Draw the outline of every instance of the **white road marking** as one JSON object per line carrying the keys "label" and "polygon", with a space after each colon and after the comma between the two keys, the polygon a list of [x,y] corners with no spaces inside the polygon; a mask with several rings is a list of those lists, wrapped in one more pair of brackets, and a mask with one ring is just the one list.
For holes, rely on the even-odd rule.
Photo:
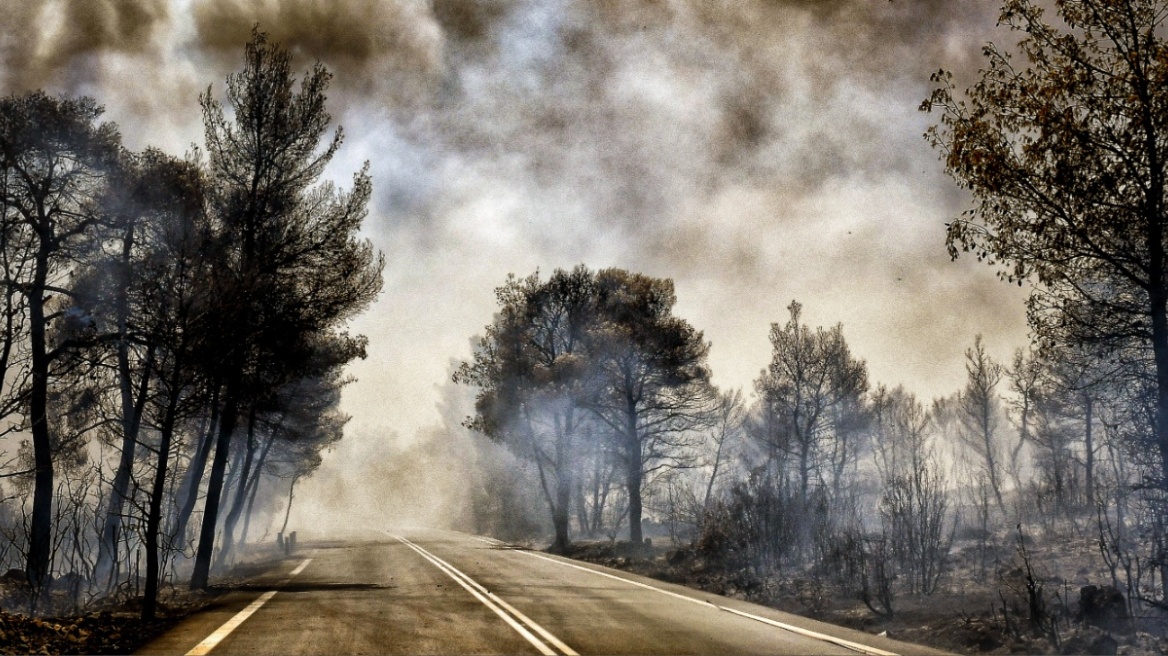
{"label": "white road marking", "polygon": [[693,603],[728,612],[811,638],[827,642],[871,656],[898,656],[897,654],[826,634],[813,631],[760,616],[748,613],[663,589],[647,584],[550,557],[529,551],[520,551],[522,553],[554,563],[609,578]]}
{"label": "white road marking", "polygon": [[[205,639],[188,652],[184,656],[205,656],[253,614],[276,594],[277,589],[266,592],[222,625]],[[278,585],[286,583],[293,577],[301,573],[313,558],[307,558],[284,579],[280,581]]]}
{"label": "white road marking", "polygon": [[524,627],[518,623],[502,609],[465,582],[452,571],[440,563],[419,547],[399,536],[392,536],[398,540],[430,562],[453,579],[482,603],[495,613],[540,651],[544,656],[556,656],[556,652],[533,635]]}
{"label": "white road marking", "polygon": [[481,602],[503,619],[510,626],[546,656],[557,656],[557,652],[553,650],[518,622],[525,624],[567,656],[579,656],[576,652],[540,625],[449,563],[420,546],[403,537],[391,534],[390,535],[409,547],[449,576]]}
{"label": "white road marking", "polygon": [[546,640],[564,652],[566,656],[579,656],[576,652],[552,634],[524,614],[471,578],[446,561],[431,552],[426,551],[431,557],[465,579],[466,582],[473,586],[538,633]]}

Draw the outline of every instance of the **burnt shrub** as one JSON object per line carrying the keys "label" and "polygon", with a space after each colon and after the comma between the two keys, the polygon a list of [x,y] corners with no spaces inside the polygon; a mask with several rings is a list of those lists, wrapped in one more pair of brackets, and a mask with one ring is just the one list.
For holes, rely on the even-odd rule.
{"label": "burnt shrub", "polygon": [[695,549],[711,566],[731,570],[748,568],[759,574],[781,571],[785,562],[798,552],[800,529],[799,501],[787,486],[779,484],[763,471],[755,470],[743,481],[732,487],[726,500],[713,503],[706,512],[702,522],[702,529],[695,543]]}

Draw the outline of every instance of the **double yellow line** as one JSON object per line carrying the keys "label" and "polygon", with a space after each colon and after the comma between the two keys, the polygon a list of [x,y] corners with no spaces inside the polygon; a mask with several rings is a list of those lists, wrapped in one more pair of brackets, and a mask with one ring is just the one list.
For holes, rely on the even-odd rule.
{"label": "double yellow line", "polygon": [[450,564],[422,547],[403,537],[387,532],[385,533],[410,548],[453,579],[462,587],[501,618],[545,656],[579,656],[576,652],[530,618]]}

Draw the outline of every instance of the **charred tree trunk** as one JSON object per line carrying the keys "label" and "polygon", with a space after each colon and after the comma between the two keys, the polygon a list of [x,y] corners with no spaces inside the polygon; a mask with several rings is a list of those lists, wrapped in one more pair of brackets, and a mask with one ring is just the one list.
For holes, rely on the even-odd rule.
{"label": "charred tree trunk", "polygon": [[243,515],[244,523],[240,538],[237,543],[239,547],[246,543],[253,511],[254,503],[256,498],[266,459],[271,447],[275,440],[275,436],[273,433],[266,442],[260,454],[249,482],[249,490],[246,510]]}
{"label": "charred tree trunk", "polygon": [[800,494],[801,512],[807,512],[809,506],[810,490],[810,473],[811,469],[810,460],[810,448],[809,440],[800,440],[799,464],[800,472]]}
{"label": "charred tree trunk", "polygon": [[[124,332],[119,341],[118,354],[119,383],[123,416],[122,421],[123,435],[120,458],[111,490],[110,501],[102,531],[95,577],[109,589],[114,583],[112,576],[114,569],[113,564],[117,562],[124,502],[128,498],[130,478],[136,450],[142,415],[147,397],[147,391],[153,368],[154,350],[152,345],[148,350],[143,371],[136,392],[133,388],[129,360],[128,341]],[[124,317],[119,315],[119,332],[125,331]]]}
{"label": "charred tree trunk", "polygon": [[559,553],[564,553],[570,543],[569,525],[573,474],[572,450],[573,434],[575,427],[571,410],[568,410],[565,417],[556,416],[557,436],[555,447],[555,467],[556,485],[554,499],[552,506],[553,524],[555,535],[553,550]]}
{"label": "charred tree trunk", "polygon": [[47,351],[47,324],[44,305],[49,263],[47,245],[51,240],[52,234],[42,234],[40,241],[42,245],[36,256],[34,280],[29,290],[29,325],[31,360],[31,383],[29,400],[30,426],[33,447],[35,471],[33,501],[26,569],[26,576],[36,592],[47,582],[51,565],[52,504],[54,480],[52,444],[47,414],[49,355]]}
{"label": "charred tree trunk", "polygon": [[590,524],[586,502],[583,490],[583,483],[577,480],[574,489],[576,517],[579,533],[584,534],[589,534]]}
{"label": "charred tree trunk", "polygon": [[292,503],[294,499],[294,488],[298,480],[299,476],[293,476],[289,488],[288,503],[287,501],[285,516],[279,534],[281,542],[284,542],[291,511]]}
{"label": "charred tree trunk", "polygon": [[225,391],[225,404],[222,412],[205,502],[197,551],[190,584],[191,590],[198,590],[207,588],[215,541],[215,533],[218,522],[221,498],[231,440],[238,417],[239,406],[238,389],[241,382],[237,379],[229,382]]}
{"label": "charred tree trunk", "polygon": [[174,529],[171,533],[180,541],[185,540],[187,525],[197,502],[198,494],[206,468],[206,464],[215,443],[214,437],[218,428],[220,415],[219,396],[219,387],[215,386],[210,405],[211,415],[206,428],[201,437],[201,441],[193,454],[185,475],[180,496],[180,501]]}
{"label": "charred tree trunk", "polygon": [[555,501],[553,516],[553,522],[555,533],[555,537],[553,545],[553,550],[558,553],[564,553],[570,543],[569,524],[569,512],[571,496],[571,479],[565,470],[557,474]]}
{"label": "charred tree trunk", "polygon": [[641,487],[643,478],[640,437],[637,427],[637,413],[635,405],[630,398],[626,413],[625,457],[626,461],[626,484],[628,499],[628,507],[630,538],[634,549],[640,550],[644,543],[641,524],[643,511],[642,506]]}
{"label": "charred tree trunk", "polygon": [[161,427],[158,460],[152,487],[146,525],[146,535],[147,569],[141,618],[148,621],[154,619],[156,613],[158,592],[160,581],[160,553],[159,536],[162,517],[162,502],[165,495],[165,484],[176,419],[179,393],[178,369],[172,379],[170,389],[170,395]]}
{"label": "charred tree trunk", "polygon": [[1085,397],[1085,490],[1086,500],[1089,508],[1095,509],[1095,448],[1093,434],[1093,400],[1089,395]]}
{"label": "charred tree trunk", "polygon": [[217,566],[221,566],[226,563],[233,550],[235,528],[243,509],[252,475],[251,469],[256,449],[255,435],[256,411],[253,405],[249,412],[248,419],[246,448],[243,461],[239,468],[236,477],[234,498],[224,523],[223,540],[217,560]]}
{"label": "charred tree trunk", "polygon": [[643,510],[642,506],[641,487],[643,477],[639,467],[629,469],[626,479],[626,483],[628,498],[628,505],[630,541],[635,549],[639,550],[643,544],[644,540],[641,526]]}
{"label": "charred tree trunk", "polygon": [[[1160,265],[1151,269],[1158,273],[1151,287],[1153,349],[1156,373],[1157,391],[1156,418],[1156,440],[1161,467],[1160,472],[1161,478],[1159,482],[1161,490],[1168,490],[1168,306],[1168,291],[1162,278],[1163,268],[1165,264],[1162,244],[1158,238],[1155,243],[1159,246],[1153,249],[1153,265]],[[1161,504],[1157,511],[1162,515],[1160,525],[1164,526],[1163,515],[1168,515],[1168,509]],[[1168,581],[1168,565],[1161,564],[1161,576]],[[1168,584],[1162,592],[1163,598],[1168,598]]]}
{"label": "charred tree trunk", "polygon": [[1165,309],[1165,304],[1168,299],[1168,294],[1161,292],[1154,298],[1152,315],[1153,333],[1153,347],[1156,371],[1157,389],[1156,424],[1157,431],[1156,440],[1161,462],[1161,488],[1168,488],[1168,314]]}

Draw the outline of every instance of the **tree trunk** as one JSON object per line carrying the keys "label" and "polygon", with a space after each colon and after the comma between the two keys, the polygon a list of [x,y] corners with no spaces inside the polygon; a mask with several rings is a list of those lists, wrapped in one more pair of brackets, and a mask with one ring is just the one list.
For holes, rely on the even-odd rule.
{"label": "tree trunk", "polygon": [[1153,346],[1156,370],[1157,390],[1156,423],[1157,432],[1156,439],[1161,462],[1161,488],[1168,488],[1168,317],[1165,316],[1164,302],[1162,298],[1155,306],[1159,309],[1153,312]]}
{"label": "tree trunk", "polygon": [[36,257],[34,280],[29,290],[29,323],[31,362],[31,383],[29,401],[29,417],[34,456],[35,471],[33,501],[26,569],[26,576],[37,593],[47,581],[51,564],[52,505],[54,480],[52,445],[47,414],[49,356],[47,350],[44,288],[47,280],[48,264],[47,242],[50,235],[42,235],[41,248]]}
{"label": "tree trunk", "polygon": [[589,534],[589,529],[591,524],[589,520],[587,505],[583,490],[583,485],[581,481],[577,480],[575,484],[575,488],[574,492],[576,508],[576,518],[579,533],[584,534]]}
{"label": "tree trunk", "polygon": [[706,487],[702,506],[703,510],[708,510],[711,497],[718,473],[722,458],[723,447],[727,438],[726,431],[723,430],[716,449],[714,461],[711,474]]}
{"label": "tree trunk", "polygon": [[626,481],[628,500],[628,505],[630,540],[634,549],[639,551],[643,545],[644,540],[641,523],[642,519],[642,504],[641,491],[642,473],[639,466],[628,470]]}
{"label": "tree trunk", "polygon": [[[123,435],[119,464],[114,477],[109,504],[100,542],[98,560],[95,569],[97,581],[104,584],[107,590],[112,588],[113,563],[117,561],[124,502],[128,497],[130,480],[141,422],[141,418],[147,397],[147,391],[153,368],[154,350],[152,345],[148,350],[136,395],[132,385],[127,341],[123,334],[118,349],[119,383],[123,416],[122,421]],[[124,320],[119,316],[119,331],[124,331]]]}
{"label": "tree trunk", "polygon": [[246,510],[243,515],[244,523],[240,538],[237,543],[238,547],[245,544],[249,530],[254,504],[258,491],[259,484],[262,477],[263,469],[266,459],[271,447],[275,440],[274,432],[266,442],[264,447],[261,451],[249,483],[250,490],[247,503]]}
{"label": "tree trunk", "polygon": [[294,488],[299,476],[293,476],[289,489],[288,501],[286,507],[286,511],[282,526],[279,534],[282,540],[286,532],[293,500],[294,500]]}
{"label": "tree trunk", "polygon": [[208,582],[215,541],[215,532],[217,527],[220,503],[232,435],[234,431],[239,407],[238,392],[239,380],[234,380],[229,382],[225,392],[226,399],[220,422],[213,463],[209,480],[195,561],[190,586],[192,590],[206,589]]}
{"label": "tree trunk", "polygon": [[573,464],[571,457],[574,425],[571,410],[567,410],[567,417],[556,417],[555,472],[556,482],[555,497],[552,509],[555,537],[552,549],[558,553],[564,553],[570,543],[569,529]]}
{"label": "tree trunk", "polygon": [[159,532],[162,516],[162,502],[165,495],[165,484],[176,417],[179,394],[177,368],[170,387],[170,396],[160,431],[160,440],[157,465],[150,497],[146,526],[147,571],[141,616],[144,621],[153,620],[156,613],[158,590],[160,582],[160,561]]}
{"label": "tree trunk", "polygon": [[211,415],[201,440],[190,461],[183,481],[178,512],[174,529],[171,533],[175,538],[181,542],[185,541],[187,525],[197,502],[198,494],[211,450],[215,442],[214,438],[219,422],[220,415],[219,398],[219,389],[216,385],[210,404]]}
{"label": "tree trunk", "polygon": [[811,469],[810,460],[810,438],[800,441],[799,468],[800,466],[800,499],[801,507],[800,512],[806,513],[808,511],[809,503],[810,473]]}
{"label": "tree trunk", "polygon": [[[1168,309],[1166,305],[1168,298],[1161,275],[1156,277],[1151,290],[1153,351],[1156,371],[1157,391],[1156,420],[1156,440],[1161,464],[1159,485],[1161,490],[1168,490]],[[1158,254],[1160,258],[1154,258],[1153,263],[1161,265],[1151,270],[1158,273],[1163,271],[1163,250],[1161,246],[1153,249],[1154,254]],[[1163,517],[1168,511],[1161,502],[1159,510],[1163,527]],[[1168,599],[1168,586],[1164,586],[1161,599]],[[1168,577],[1168,567],[1162,566],[1162,574]]]}
{"label": "tree trunk", "polygon": [[1090,509],[1095,509],[1094,471],[1095,467],[1095,448],[1093,438],[1093,399],[1089,396],[1085,396],[1085,403],[1086,416],[1085,421],[1085,491],[1087,503]]}
{"label": "tree trunk", "polygon": [[252,477],[251,469],[256,449],[255,435],[256,411],[254,406],[249,410],[247,433],[247,440],[244,458],[236,476],[235,494],[224,524],[223,539],[217,559],[217,567],[226,563],[233,550],[235,528],[243,509],[248,488]]}
{"label": "tree trunk", "polygon": [[571,481],[567,471],[569,466],[565,464],[557,474],[555,504],[553,511],[553,524],[555,532],[555,538],[552,548],[556,553],[564,553],[570,543],[569,530],[569,513],[571,493]]}
{"label": "tree trunk", "polygon": [[642,520],[642,507],[641,488],[643,476],[641,457],[641,444],[636,422],[637,416],[636,410],[631,404],[626,413],[627,417],[625,454],[626,460],[626,484],[628,499],[628,508],[630,540],[634,549],[638,551],[643,547]]}

